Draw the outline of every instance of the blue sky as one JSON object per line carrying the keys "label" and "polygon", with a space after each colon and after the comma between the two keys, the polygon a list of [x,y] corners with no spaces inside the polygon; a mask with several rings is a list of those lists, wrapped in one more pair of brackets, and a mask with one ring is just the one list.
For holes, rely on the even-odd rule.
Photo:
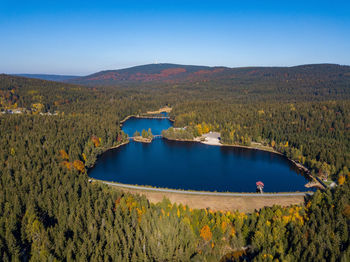
{"label": "blue sky", "polygon": [[115,1],[65,1],[30,1],[0,0],[0,73],[29,73],[74,74],[83,75],[106,69],[115,69],[157,62],[233,67],[246,66],[288,66],[311,63],[334,63],[350,65],[350,1],[219,1],[192,1],[188,0],[166,1]]}

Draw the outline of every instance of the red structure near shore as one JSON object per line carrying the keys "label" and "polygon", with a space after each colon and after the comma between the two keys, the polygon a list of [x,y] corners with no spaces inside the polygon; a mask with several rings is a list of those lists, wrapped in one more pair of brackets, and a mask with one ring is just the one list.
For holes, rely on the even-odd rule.
{"label": "red structure near shore", "polygon": [[260,181],[259,181],[257,182],[256,183],[256,187],[257,187],[256,191],[262,193],[263,193],[264,183]]}

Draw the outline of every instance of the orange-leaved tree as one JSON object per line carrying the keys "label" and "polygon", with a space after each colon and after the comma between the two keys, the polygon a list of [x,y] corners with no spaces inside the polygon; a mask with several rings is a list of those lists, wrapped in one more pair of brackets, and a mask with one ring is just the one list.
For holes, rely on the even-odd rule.
{"label": "orange-leaved tree", "polygon": [[99,147],[100,145],[101,139],[95,136],[91,136],[93,137],[91,138],[93,143],[94,143],[95,147]]}
{"label": "orange-leaved tree", "polygon": [[200,236],[206,241],[207,241],[211,240],[212,236],[212,233],[209,226],[207,225],[203,226],[203,227],[200,232]]}

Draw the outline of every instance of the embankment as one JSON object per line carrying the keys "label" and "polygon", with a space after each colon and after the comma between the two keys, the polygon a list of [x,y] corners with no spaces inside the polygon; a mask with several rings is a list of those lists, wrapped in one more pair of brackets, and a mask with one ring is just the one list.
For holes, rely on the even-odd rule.
{"label": "embankment", "polygon": [[313,193],[311,192],[280,193],[276,194],[272,193],[257,194],[243,193],[231,193],[211,192],[189,191],[173,190],[169,189],[151,188],[108,182],[95,180],[99,183],[103,183],[122,191],[130,193],[144,195],[151,203],[157,203],[162,201],[164,197],[169,199],[171,202],[184,205],[187,205],[191,208],[208,208],[212,210],[220,210],[227,211],[238,210],[242,212],[252,212],[256,209],[275,205],[286,206],[298,204],[303,204],[305,196]]}

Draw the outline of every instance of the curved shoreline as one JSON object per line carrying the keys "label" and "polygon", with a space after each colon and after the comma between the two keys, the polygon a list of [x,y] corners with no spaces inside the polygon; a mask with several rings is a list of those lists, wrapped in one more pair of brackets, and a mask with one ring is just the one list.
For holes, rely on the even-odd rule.
{"label": "curved shoreline", "polygon": [[[119,187],[119,188],[134,189],[144,191],[153,191],[165,193],[185,194],[190,195],[216,196],[237,197],[247,197],[251,196],[266,197],[273,197],[278,196],[282,197],[291,196],[305,196],[315,194],[311,191],[300,192],[296,191],[292,192],[261,193],[254,193],[244,192],[240,193],[236,192],[223,192],[201,191],[191,190],[171,189],[161,188],[146,186],[140,186],[136,185],[119,183],[117,182],[105,181],[89,177],[89,178],[104,184]],[[220,146],[235,147],[247,149],[254,149],[277,154],[285,157],[294,164],[297,168],[301,169],[296,162],[290,159],[284,155],[276,151],[274,152],[268,150],[264,150],[245,146],[229,145],[223,144]],[[106,152],[110,150],[118,148],[129,143],[129,140],[116,146],[106,149],[101,155]],[[192,140],[176,140],[164,138],[170,141],[191,142],[198,142],[204,144],[200,141]],[[310,178],[315,179],[309,174],[308,174]],[[94,164],[89,170],[95,166]]]}
{"label": "curved shoreline", "polygon": [[252,193],[244,192],[240,193],[228,192],[210,192],[190,190],[171,189],[141,186],[126,184],[119,183],[115,182],[111,182],[95,179],[94,180],[104,184],[109,185],[130,189],[134,189],[146,191],[154,191],[167,193],[186,194],[194,195],[217,196],[248,196],[269,197],[282,196],[280,197],[287,196],[305,196],[314,194],[315,193],[311,191],[301,192],[291,192],[263,193]]}
{"label": "curved shoreline", "polygon": [[[205,192],[192,190],[170,189],[155,188],[144,186],[139,186],[99,180],[93,178],[94,180],[99,181],[105,184],[110,184],[116,186],[132,189],[144,190],[148,190],[161,192],[178,193],[186,194],[209,195],[213,195],[217,196],[221,195],[226,196],[241,196],[245,195],[254,196],[254,195],[259,196],[263,195],[266,196],[292,196],[296,196],[307,195],[307,193],[312,194],[314,193],[310,191],[303,192],[285,193],[265,193],[261,194],[257,193],[251,193],[215,192]],[[277,151],[273,150],[262,149],[253,147],[238,145],[223,144],[217,145],[216,144],[212,146],[221,146],[239,148],[254,150],[258,150],[262,151],[276,154],[284,157],[291,162],[300,170],[305,173],[305,177],[310,180],[319,182],[317,179],[312,176],[309,170],[304,166],[289,158],[283,154]],[[198,140],[182,139],[171,139],[163,137],[165,139],[169,141],[186,142],[194,142],[203,144],[208,145],[212,145]],[[106,152],[110,150],[115,149],[121,146],[128,144],[129,140],[116,146],[111,147],[102,152],[101,155]],[[320,188],[324,187],[320,182],[314,186],[316,188]],[[94,164],[89,170],[95,166],[95,162]]]}
{"label": "curved shoreline", "polygon": [[[87,169],[87,173],[88,175],[89,171],[95,167],[96,163],[98,160],[98,158],[108,151],[112,150],[113,149],[119,148],[119,147],[127,144],[131,141],[128,140],[126,141],[125,141],[115,146],[109,147],[110,148],[105,148],[104,147],[103,152],[102,152],[96,156],[96,160],[95,161],[92,165],[93,166],[88,167]],[[91,178],[88,176],[90,179],[94,179],[92,178]]]}
{"label": "curved shoreline", "polygon": [[101,153],[101,155],[106,152],[113,149],[119,148],[121,146],[125,145],[129,143],[129,140],[128,140],[124,142],[122,142],[122,143],[115,146],[110,147],[106,149],[106,150]]}
{"label": "curved shoreline", "polygon": [[193,139],[174,139],[163,137],[163,138],[168,140],[168,141],[189,142],[195,142],[207,145],[216,146],[230,147],[248,149],[253,150],[257,150],[271,153],[279,155],[284,157],[288,160],[293,163],[294,166],[300,170],[305,174],[306,178],[311,180],[316,181],[316,178],[312,176],[310,171],[308,168],[292,159],[289,158],[285,155],[273,149],[274,148],[269,149],[259,148],[251,146],[247,146],[235,144],[213,144],[206,142],[204,142],[200,140],[195,138]]}

